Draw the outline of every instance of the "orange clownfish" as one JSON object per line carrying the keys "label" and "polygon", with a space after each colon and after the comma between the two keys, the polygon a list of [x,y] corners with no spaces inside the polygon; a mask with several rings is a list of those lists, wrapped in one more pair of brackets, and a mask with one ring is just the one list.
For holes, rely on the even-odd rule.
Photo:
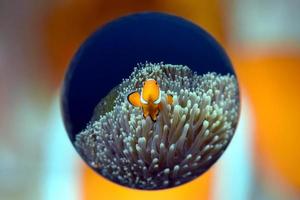
{"label": "orange clownfish", "polygon": [[[140,95],[137,91],[130,93],[127,97],[128,101],[134,106],[143,108],[142,109],[144,118],[148,116],[150,116],[153,122],[154,121],[155,122],[159,113],[159,112],[162,108],[161,97],[161,93],[160,88],[156,80],[152,79],[148,79],[143,83],[143,87]],[[173,103],[173,98],[171,95],[167,95],[167,101],[168,105]]]}

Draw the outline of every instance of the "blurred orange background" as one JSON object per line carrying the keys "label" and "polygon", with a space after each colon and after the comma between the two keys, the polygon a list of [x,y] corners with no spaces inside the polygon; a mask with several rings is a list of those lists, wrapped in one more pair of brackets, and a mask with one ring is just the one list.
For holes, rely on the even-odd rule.
{"label": "blurred orange background", "polygon": [[[49,2],[44,0],[37,3],[32,0],[26,2],[2,1],[0,8],[0,78],[0,197],[4,199],[51,199],[55,198],[92,200],[97,199],[173,199],[286,199],[300,199],[300,152],[298,144],[299,134],[300,94],[300,27],[298,22],[300,2],[291,0],[261,1],[214,0],[210,1],[196,0],[185,1],[175,0],[156,0],[92,1],[75,0],[71,1],[59,0]],[[232,60],[240,83],[242,98],[242,116],[236,135],[224,156],[206,173],[194,181],[173,189],[150,192],[128,189],[109,182],[95,173],[84,164],[74,150],[64,131],[59,112],[59,92],[64,73],[73,55],[82,42],[96,29],[107,22],[120,16],[141,11],[159,11],[178,15],[190,20],[204,28],[216,38],[226,50]]]}

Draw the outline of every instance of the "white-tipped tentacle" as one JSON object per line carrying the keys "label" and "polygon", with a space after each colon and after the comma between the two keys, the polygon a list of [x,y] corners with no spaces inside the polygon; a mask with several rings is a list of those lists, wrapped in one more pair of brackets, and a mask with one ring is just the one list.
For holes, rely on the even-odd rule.
{"label": "white-tipped tentacle", "polygon": [[[136,68],[129,78],[124,80],[118,87],[118,96],[113,100],[108,96],[95,114],[95,118],[76,136],[75,143],[76,148],[88,163],[103,176],[115,182],[130,187],[144,189],[156,189],[172,187],[190,181],[207,170],[209,166],[217,160],[223,152],[230,141],[236,128],[239,112],[238,84],[234,75],[222,75],[215,73],[210,73],[198,75],[185,66],[164,64],[155,64],[147,63]],[[161,97],[162,109],[154,123],[149,117],[144,119],[139,108],[131,106],[125,95],[143,85],[136,85],[150,75],[157,80],[162,90],[158,102]],[[166,93],[173,95],[173,103],[169,106]],[[108,111],[104,110],[111,104],[114,105]],[[141,96],[141,103],[147,103]]]}

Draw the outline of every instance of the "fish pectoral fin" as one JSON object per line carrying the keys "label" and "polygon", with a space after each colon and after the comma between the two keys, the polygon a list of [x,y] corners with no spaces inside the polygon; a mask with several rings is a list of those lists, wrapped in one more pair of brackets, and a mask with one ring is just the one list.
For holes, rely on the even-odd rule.
{"label": "fish pectoral fin", "polygon": [[[149,115],[148,111],[146,114],[144,111],[143,116],[145,118],[147,118]],[[150,117],[151,117],[151,116],[150,115]]]}
{"label": "fish pectoral fin", "polygon": [[142,105],[140,101],[140,94],[136,91],[131,93],[127,96],[127,98],[128,102],[134,106],[139,107],[143,106]]}
{"label": "fish pectoral fin", "polygon": [[172,104],[173,102],[173,96],[168,94],[167,97],[167,102],[168,104]]}
{"label": "fish pectoral fin", "polygon": [[157,117],[159,114],[159,110],[155,110],[155,111],[150,113],[150,116],[153,122],[156,122],[157,118]]}
{"label": "fish pectoral fin", "polygon": [[143,109],[143,116],[145,119],[148,115],[149,117],[149,111],[148,110],[143,108],[142,111]]}

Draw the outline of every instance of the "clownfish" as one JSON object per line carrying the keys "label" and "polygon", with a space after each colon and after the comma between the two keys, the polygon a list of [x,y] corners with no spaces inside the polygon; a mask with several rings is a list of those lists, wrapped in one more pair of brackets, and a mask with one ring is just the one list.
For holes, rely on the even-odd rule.
{"label": "clownfish", "polygon": [[[127,97],[129,103],[136,107],[140,107],[142,108],[144,119],[148,116],[150,116],[153,122],[154,121],[155,122],[159,113],[159,112],[162,108],[161,97],[161,91],[159,86],[156,80],[152,79],[147,79],[147,80],[143,82],[143,86],[140,95],[138,91],[137,91],[130,93]],[[167,95],[167,101],[168,105],[173,103],[173,99],[172,95]]]}

